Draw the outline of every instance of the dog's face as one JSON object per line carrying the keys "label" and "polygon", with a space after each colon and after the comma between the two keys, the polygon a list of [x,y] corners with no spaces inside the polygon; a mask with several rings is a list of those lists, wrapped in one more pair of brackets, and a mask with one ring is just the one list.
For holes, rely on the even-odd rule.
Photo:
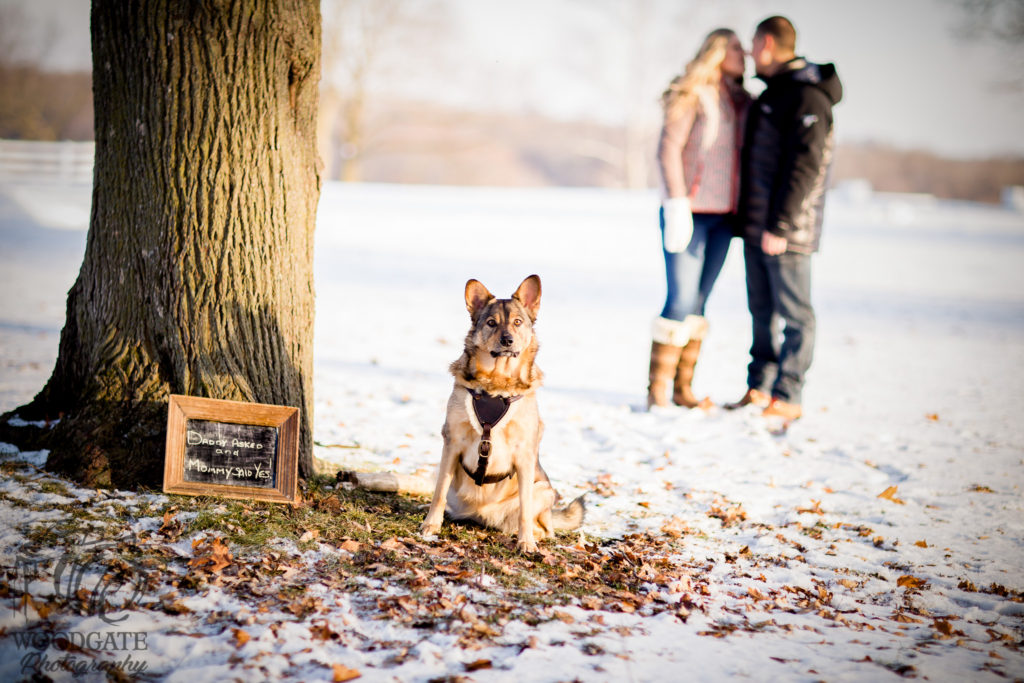
{"label": "dog's face", "polygon": [[521,353],[530,347],[534,340],[533,327],[539,309],[541,288],[539,276],[531,275],[524,280],[510,299],[496,299],[483,284],[476,280],[468,280],[465,291],[466,305],[473,322],[466,344],[474,349],[478,355],[489,354],[491,358],[518,358]]}

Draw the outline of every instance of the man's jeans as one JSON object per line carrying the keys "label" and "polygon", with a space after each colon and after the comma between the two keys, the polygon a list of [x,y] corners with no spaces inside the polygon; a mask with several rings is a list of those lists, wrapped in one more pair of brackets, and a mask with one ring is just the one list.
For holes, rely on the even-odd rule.
{"label": "man's jeans", "polygon": [[[704,315],[706,301],[724,265],[732,236],[728,215],[694,213],[693,218],[694,227],[692,239],[684,252],[674,253],[664,251],[667,288],[667,298],[660,317],[681,321],[689,315]],[[661,214],[661,227],[664,232],[664,210]]]}
{"label": "man's jeans", "polygon": [[[752,318],[752,332],[751,361],[748,367],[747,387],[762,391],[789,403],[800,404],[805,375],[812,362],[815,333],[815,316],[811,303],[811,256],[806,254],[786,253],[776,256],[765,255],[760,248],[745,244],[744,249],[748,305]],[[781,341],[776,329],[780,319],[784,324]]]}

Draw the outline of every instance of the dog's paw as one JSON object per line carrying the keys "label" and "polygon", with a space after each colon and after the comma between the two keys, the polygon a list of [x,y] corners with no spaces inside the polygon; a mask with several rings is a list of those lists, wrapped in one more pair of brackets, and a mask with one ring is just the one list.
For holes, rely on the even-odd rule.
{"label": "dog's paw", "polygon": [[440,529],[440,525],[424,523],[421,526],[420,532],[421,536],[426,537],[436,537],[436,536]]}
{"label": "dog's paw", "polygon": [[526,540],[520,539],[517,544],[517,548],[524,553],[538,553],[538,548],[537,544],[533,539]]}

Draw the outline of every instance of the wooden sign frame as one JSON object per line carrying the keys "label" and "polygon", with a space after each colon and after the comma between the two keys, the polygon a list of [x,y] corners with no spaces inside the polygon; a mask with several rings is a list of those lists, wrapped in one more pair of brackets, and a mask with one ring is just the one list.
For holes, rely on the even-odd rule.
{"label": "wooden sign frame", "polygon": [[[190,495],[209,495],[230,498],[297,504],[298,472],[299,408],[203,398],[173,394],[169,397],[163,492]],[[189,419],[229,424],[271,427],[277,429],[277,440],[274,487],[252,487],[185,480],[186,430]]]}

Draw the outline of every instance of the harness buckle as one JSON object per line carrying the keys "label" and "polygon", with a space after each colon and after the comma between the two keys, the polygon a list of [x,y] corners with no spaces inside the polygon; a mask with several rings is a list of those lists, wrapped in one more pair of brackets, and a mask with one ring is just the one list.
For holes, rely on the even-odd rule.
{"label": "harness buckle", "polygon": [[488,457],[491,451],[492,443],[490,439],[481,439],[479,446],[479,454],[484,457]]}

